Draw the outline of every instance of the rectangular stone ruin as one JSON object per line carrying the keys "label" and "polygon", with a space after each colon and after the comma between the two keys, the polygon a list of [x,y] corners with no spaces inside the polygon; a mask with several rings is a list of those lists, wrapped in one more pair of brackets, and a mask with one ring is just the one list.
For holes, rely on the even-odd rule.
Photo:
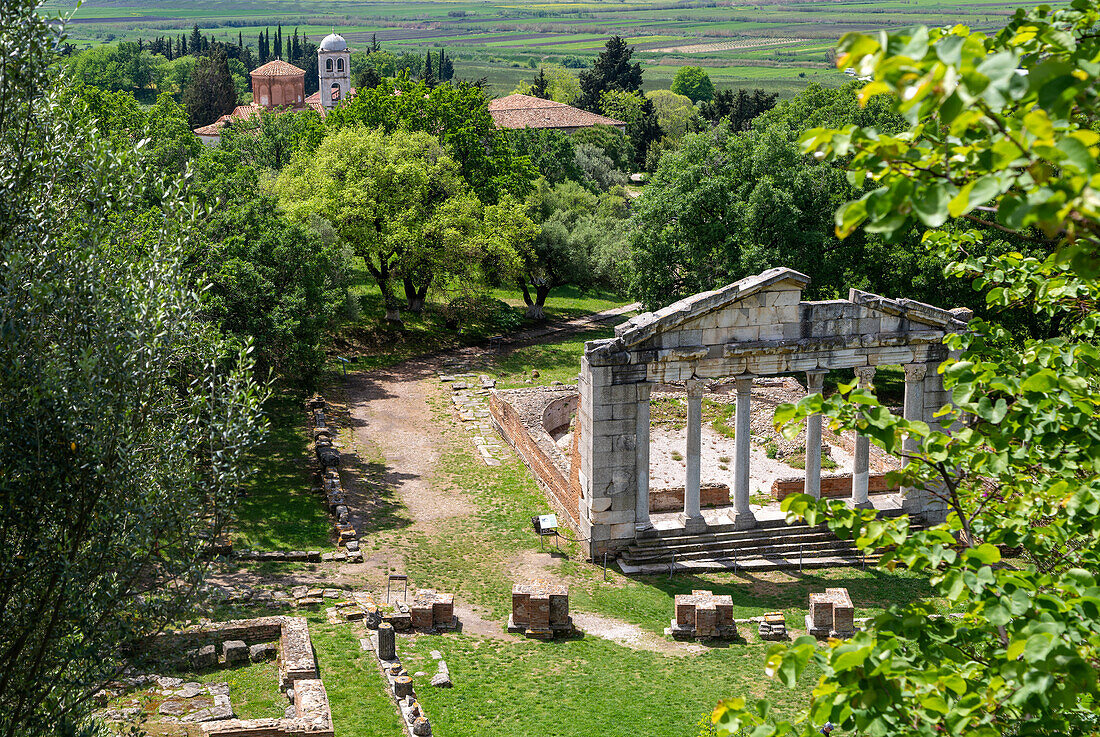
{"label": "rectangular stone ruin", "polygon": [[785,618],[783,612],[769,612],[762,617],[758,628],[758,634],[761,640],[770,641],[785,641],[789,639],[786,627]]}
{"label": "rectangular stone ruin", "polygon": [[541,639],[551,639],[556,636],[572,634],[573,628],[572,620],[568,613],[568,589],[567,585],[553,584],[539,580],[514,584],[512,593],[513,609],[507,628],[509,632],[522,633],[527,637]]}
{"label": "rectangular stone ruin", "polygon": [[808,633],[820,639],[824,639],[828,637],[847,638],[855,635],[854,618],[854,608],[846,588],[829,588],[823,593],[811,593],[809,598],[810,612],[806,617],[806,628]]}
{"label": "rectangular stone ruin", "polygon": [[281,630],[278,665],[281,686],[285,689],[290,688],[294,681],[304,679],[318,679],[319,677],[306,618],[297,617],[286,617]]}
{"label": "rectangular stone ruin", "polygon": [[732,596],[726,595],[716,595],[707,590],[693,590],[691,594],[679,594],[675,596],[675,617],[672,621],[668,633],[677,639],[724,639],[731,640],[739,638],[733,616]]}
{"label": "rectangular stone ruin", "polygon": [[454,629],[457,625],[457,619],[454,614],[454,594],[437,592],[431,589],[419,589],[410,607],[410,623],[412,628],[422,630]]}

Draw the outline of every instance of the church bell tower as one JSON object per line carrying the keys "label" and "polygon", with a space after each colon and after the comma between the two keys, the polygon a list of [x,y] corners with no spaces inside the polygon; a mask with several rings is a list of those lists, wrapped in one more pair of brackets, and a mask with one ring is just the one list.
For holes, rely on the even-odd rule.
{"label": "church bell tower", "polygon": [[340,35],[332,33],[322,40],[318,49],[318,66],[320,101],[327,112],[347,98],[351,88],[350,51],[345,41]]}

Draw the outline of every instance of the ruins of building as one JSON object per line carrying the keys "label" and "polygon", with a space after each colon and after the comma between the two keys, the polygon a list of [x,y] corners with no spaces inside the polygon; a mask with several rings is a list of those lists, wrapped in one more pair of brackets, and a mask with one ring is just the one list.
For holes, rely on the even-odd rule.
{"label": "ruins of building", "polygon": [[[700,447],[703,382],[734,377],[737,389],[730,524],[738,530],[758,526],[749,505],[750,403],[753,377],[804,372],[809,392],[821,392],[827,371],[850,368],[863,386],[871,387],[877,366],[902,364],[905,372],[904,418],[935,423],[935,414],[948,400],[937,367],[948,355],[944,337],[963,330],[972,313],[965,309],[945,310],[908,299],[892,299],[853,289],[846,300],[802,301],[802,290],[811,282],[807,276],[787,268],[774,268],[710,292],[694,295],[655,312],[642,314],[617,327],[615,338],[586,342],[579,380],[579,399],[568,464],[547,486],[558,510],[565,511],[587,544],[590,558],[618,551],[652,532],[649,480],[650,393],[656,384],[686,384],[688,399],[685,488],[680,523],[684,533],[708,531],[700,506]],[[494,420],[533,468],[532,458],[556,467],[553,443],[517,441],[510,428],[518,424],[499,394],[489,402]],[[902,488],[904,512],[932,521],[944,518],[946,508],[926,489]],[[859,435],[856,442],[851,503],[868,508],[868,439]],[[821,474],[819,454],[807,452],[804,491],[819,498]],[[821,446],[821,416],[807,419],[806,448]]]}

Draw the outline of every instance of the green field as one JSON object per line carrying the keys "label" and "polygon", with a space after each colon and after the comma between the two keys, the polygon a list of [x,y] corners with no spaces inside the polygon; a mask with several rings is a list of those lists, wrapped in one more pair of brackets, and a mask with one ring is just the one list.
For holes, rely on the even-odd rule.
{"label": "green field", "polygon": [[[825,54],[846,31],[868,32],[917,24],[946,25],[961,23],[983,31],[1001,27],[1016,8],[1032,5],[1030,0],[997,2],[922,0],[887,0],[880,2],[716,3],[712,0],[515,3],[501,1],[429,0],[403,3],[342,0],[85,0],[69,27],[70,40],[78,46],[183,33],[197,23],[204,34],[235,40],[239,32],[253,44],[260,29],[282,23],[288,35],[296,27],[317,41],[335,27],[355,49],[364,47],[375,34],[386,49],[396,53],[446,46],[460,78],[486,78],[494,94],[507,94],[532,75],[530,64],[561,62],[572,56],[589,63],[611,33],[628,37],[646,71],[645,88],[667,88],[678,67],[691,64],[707,68],[718,87],[758,86],[789,96],[813,82],[836,86],[847,79],[829,63]],[[72,12],[73,0],[45,0],[42,12]]]}

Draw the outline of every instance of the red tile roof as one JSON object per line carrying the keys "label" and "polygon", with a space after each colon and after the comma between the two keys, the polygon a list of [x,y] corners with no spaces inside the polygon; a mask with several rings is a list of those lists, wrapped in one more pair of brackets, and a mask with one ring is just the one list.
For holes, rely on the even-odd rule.
{"label": "red tile roof", "polygon": [[[304,104],[322,114],[322,116],[326,114],[326,110],[321,103],[321,93],[318,91],[306,97]],[[350,100],[354,98],[356,94],[356,88],[350,87],[345,99]],[[336,99],[337,91],[333,91],[333,98]]]}
{"label": "red tile roof", "polygon": [[275,59],[259,67],[251,72],[251,76],[271,77],[292,76],[304,76],[306,71],[279,59]]}
{"label": "red tile roof", "polygon": [[520,129],[525,128],[540,128],[565,129],[587,127],[596,125],[625,126],[624,122],[586,111],[561,103],[521,94],[514,94],[506,97],[495,99],[489,102],[488,109],[498,128]]}

